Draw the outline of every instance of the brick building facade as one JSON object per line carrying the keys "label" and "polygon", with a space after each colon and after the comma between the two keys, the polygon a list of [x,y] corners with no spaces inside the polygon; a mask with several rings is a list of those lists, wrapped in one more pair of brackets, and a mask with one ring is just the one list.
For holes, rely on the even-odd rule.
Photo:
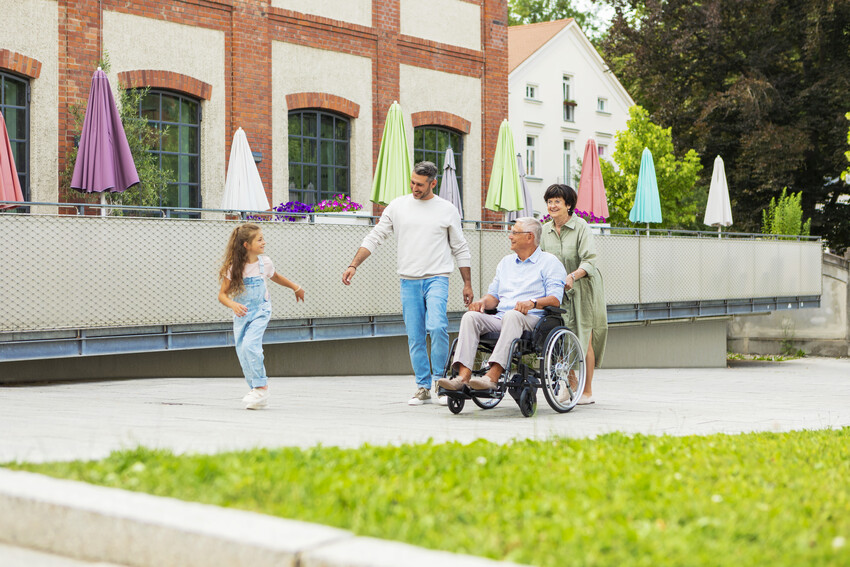
{"label": "brick building facade", "polygon": [[[5,22],[0,31],[0,73],[14,86],[27,89],[27,137],[20,142],[29,201],[67,202],[80,200],[80,196],[59,191],[59,177],[75,138],[69,104],[85,105],[93,72],[102,53],[110,54],[112,86],[149,87],[197,111],[197,123],[181,124],[179,144],[183,152],[183,130],[199,139],[197,152],[173,157],[196,168],[186,179],[198,187],[201,207],[219,208],[232,135],[239,126],[246,131],[252,149],[259,157],[258,168],[271,204],[287,200],[309,173],[312,182],[341,188],[347,183],[352,199],[366,202],[386,114],[392,101],[400,101],[410,135],[433,126],[436,141],[443,131],[461,135],[464,155],[464,208],[469,219],[496,219],[482,207],[500,122],[507,116],[507,0],[133,0],[1,0]],[[318,133],[319,154],[305,157],[314,140],[303,135],[302,157],[293,158],[292,132],[315,118],[340,126],[336,146]],[[320,165],[327,155],[338,169],[311,169],[301,164],[295,176],[289,165],[313,159]]]}

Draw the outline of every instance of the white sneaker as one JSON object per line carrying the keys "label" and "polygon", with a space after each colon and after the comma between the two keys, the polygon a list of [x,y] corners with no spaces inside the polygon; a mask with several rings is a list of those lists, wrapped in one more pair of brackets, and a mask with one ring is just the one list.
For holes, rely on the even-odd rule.
{"label": "white sneaker", "polygon": [[263,408],[267,406],[270,397],[270,393],[268,389],[255,388],[246,396],[247,400],[245,401],[246,405],[246,409],[254,410]]}
{"label": "white sneaker", "polygon": [[448,396],[444,395],[437,397],[437,404],[443,406],[447,406],[448,402]]}
{"label": "white sneaker", "polygon": [[244,396],[243,397],[241,400],[243,403],[247,403],[251,398],[253,391],[253,389],[252,389]]}
{"label": "white sneaker", "polygon": [[408,401],[408,405],[415,406],[422,405],[426,403],[431,403],[432,399],[430,390],[423,387],[419,387],[413,397]]}

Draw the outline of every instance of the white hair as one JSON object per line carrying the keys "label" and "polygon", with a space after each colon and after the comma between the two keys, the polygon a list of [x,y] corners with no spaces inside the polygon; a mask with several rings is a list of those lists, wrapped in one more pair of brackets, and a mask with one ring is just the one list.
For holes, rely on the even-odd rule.
{"label": "white hair", "polygon": [[535,245],[539,246],[542,234],[542,224],[536,219],[532,217],[520,217],[515,220],[515,226],[519,226],[524,231],[531,232],[534,238]]}

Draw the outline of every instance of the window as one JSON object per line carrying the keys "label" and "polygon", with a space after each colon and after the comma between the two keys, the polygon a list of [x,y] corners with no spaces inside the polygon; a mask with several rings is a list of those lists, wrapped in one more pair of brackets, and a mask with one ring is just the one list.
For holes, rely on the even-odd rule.
{"label": "window", "polygon": [[526,84],[526,98],[528,99],[537,100],[537,91],[538,87],[534,84]]}
{"label": "window", "polygon": [[536,148],[537,138],[536,136],[527,136],[526,141],[526,174],[530,177],[535,177],[537,172]]}
{"label": "window", "polygon": [[574,95],[572,87],[572,77],[565,75],[563,77],[562,89],[563,101],[563,120],[569,122],[574,122],[575,118],[575,108],[576,104],[574,99]]}
{"label": "window", "polygon": [[[200,187],[200,126],[201,114],[199,101],[176,93],[166,91],[150,90],[140,103],[141,116],[148,119],[150,125],[155,126],[160,132],[158,143],[150,152],[155,156],[161,169],[167,169],[173,172],[175,179],[160,196],[160,207],[201,208]],[[175,213],[174,216],[185,217],[198,217],[200,214]]]}
{"label": "window", "polygon": [[597,111],[603,113],[608,113],[608,102],[606,98],[599,97],[597,100]]}
{"label": "window", "polygon": [[572,175],[571,167],[572,159],[572,142],[568,140],[563,140],[563,183],[566,184],[571,185]]}
{"label": "window", "polygon": [[598,157],[602,158],[603,157],[607,157],[608,152],[607,145],[599,144],[597,146],[597,151]]}
{"label": "window", "polygon": [[438,169],[437,185],[434,192],[439,194],[439,189],[441,184],[446,151],[451,146],[454,157],[459,191],[463,202],[463,138],[461,134],[453,130],[437,126],[422,126],[414,129],[414,164],[423,161],[430,161],[436,164]]}
{"label": "window", "polygon": [[5,120],[12,151],[22,192],[25,200],[30,200],[29,189],[29,157],[30,143],[29,120],[29,85],[27,81],[10,74],[0,72],[0,110]]}
{"label": "window", "polygon": [[349,161],[350,127],[348,119],[334,114],[315,110],[301,110],[289,112],[289,200],[312,204],[316,204],[335,195],[350,195],[350,172]]}

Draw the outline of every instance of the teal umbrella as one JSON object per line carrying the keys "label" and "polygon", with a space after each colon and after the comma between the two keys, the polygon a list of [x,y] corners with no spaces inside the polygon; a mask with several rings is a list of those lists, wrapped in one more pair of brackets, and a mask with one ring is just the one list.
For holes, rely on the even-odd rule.
{"label": "teal umbrella", "polygon": [[662,217],[659,193],[652,154],[648,148],[644,148],[642,156],[634,204],[629,215],[629,220],[634,223],[647,223],[647,229],[649,223],[662,223]]}
{"label": "teal umbrella", "polygon": [[517,211],[524,208],[524,203],[521,193],[520,181],[515,154],[513,137],[511,129],[507,120],[503,120],[500,128],[486,200],[485,207],[496,212]]}
{"label": "teal umbrella", "polygon": [[399,103],[394,101],[387,114],[374,176],[370,200],[376,203],[387,205],[395,198],[410,193],[411,160],[406,135],[402,112]]}

